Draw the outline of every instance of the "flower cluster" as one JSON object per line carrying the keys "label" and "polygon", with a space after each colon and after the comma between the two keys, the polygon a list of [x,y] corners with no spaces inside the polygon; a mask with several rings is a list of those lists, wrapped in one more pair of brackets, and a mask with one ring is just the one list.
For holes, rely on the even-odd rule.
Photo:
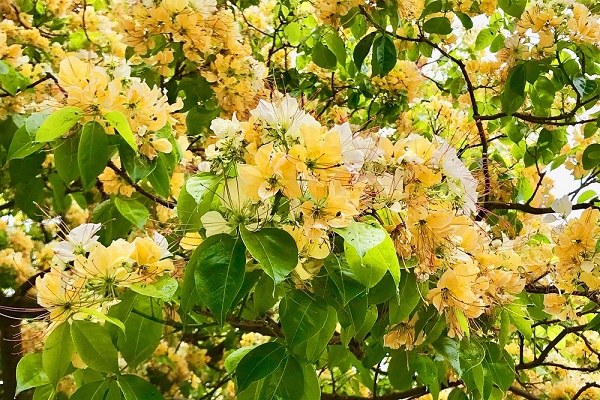
{"label": "flower cluster", "polygon": [[157,87],[151,88],[144,82],[138,78],[130,77],[131,69],[125,63],[107,68],[86,62],[75,56],[71,56],[61,61],[58,77],[59,84],[67,93],[66,105],[78,107],[85,112],[85,120],[101,118],[108,113],[114,111],[121,112],[126,118],[134,134],[140,153],[152,159],[156,156],[157,152],[170,153],[173,147],[167,138],[158,138],[155,132],[164,127],[168,122],[177,123],[169,114],[180,108],[180,104],[169,105],[167,98]]}
{"label": "flower cluster", "polygon": [[[163,0],[149,6],[144,2],[137,2],[127,10],[123,10],[126,16],[120,22],[126,44],[134,49],[136,53],[145,56],[148,63],[155,66],[160,74],[167,77],[182,72],[177,70],[182,65],[175,62],[174,52],[183,51],[185,59],[203,65],[200,72],[213,85],[220,107],[228,113],[239,112],[256,104],[256,97],[262,94],[267,71],[262,64],[253,57],[251,49],[244,41],[239,24],[230,10],[217,8],[217,2],[213,0]],[[125,3],[121,6],[125,8],[129,5]]]}
{"label": "flower cluster", "polygon": [[114,241],[107,247],[100,243],[96,234],[101,228],[101,224],[83,224],[70,231],[63,241],[57,242],[53,245],[54,256],[52,260],[50,270],[42,277],[36,278],[37,299],[39,304],[48,310],[50,320],[54,322],[64,321],[71,317],[85,317],[97,311],[105,313],[110,306],[118,302],[117,297],[123,289],[135,284],[153,284],[159,277],[167,275],[174,269],[166,238],[155,232],[152,237],[138,237],[130,242],[120,239]]}
{"label": "flower cluster", "polygon": [[429,292],[427,299],[441,312],[445,313],[451,326],[451,334],[462,335],[465,328],[457,318],[476,318],[491,306],[509,302],[523,289],[524,281],[515,269],[520,261],[516,253],[490,248],[486,237],[480,234],[472,216],[476,211],[478,183],[447,141],[437,137],[430,139],[415,133],[386,137],[386,131],[372,132],[354,132],[348,122],[328,128],[299,108],[297,100],[285,95],[271,103],[262,100],[247,121],[215,119],[210,127],[215,134],[214,142],[205,151],[213,172],[226,177],[219,191],[220,204],[201,217],[207,237],[218,233],[233,233],[240,224],[251,230],[272,226],[284,229],[295,239],[300,255],[300,265],[296,270],[301,279],[308,279],[330,253],[335,229],[347,227],[353,221],[372,215],[390,233],[399,256],[406,260],[416,258],[416,273],[421,281],[440,276],[436,287]]}

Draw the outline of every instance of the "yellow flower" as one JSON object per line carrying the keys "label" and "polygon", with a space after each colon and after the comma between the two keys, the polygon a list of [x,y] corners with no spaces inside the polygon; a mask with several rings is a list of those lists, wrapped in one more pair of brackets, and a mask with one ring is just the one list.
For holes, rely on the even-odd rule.
{"label": "yellow flower", "polygon": [[311,173],[321,178],[325,178],[339,172],[339,168],[342,164],[342,146],[338,131],[331,130],[323,136],[320,129],[307,125],[303,125],[300,129],[302,134],[303,144],[294,145],[289,152],[290,155],[296,163],[298,170],[305,174]]}
{"label": "yellow flower", "polygon": [[328,186],[316,181],[308,181],[308,191],[311,197],[300,206],[304,217],[304,229],[309,239],[319,239],[322,235],[321,231],[326,230],[330,227],[337,228],[345,227],[349,225],[353,217],[359,214],[355,205],[350,200],[351,197],[348,191],[342,187],[338,181],[331,181]]}
{"label": "yellow flower", "polygon": [[127,262],[136,248],[134,244],[126,242],[122,239],[117,239],[108,247],[98,244],[90,253],[87,258],[82,256],[75,259],[74,270],[88,281],[90,285],[94,287],[106,296],[116,297],[116,288],[129,286],[132,282],[132,275],[128,267]]}
{"label": "yellow flower", "polygon": [[159,246],[149,237],[138,238],[137,237],[133,242],[135,249],[129,258],[137,264],[135,272],[138,276],[144,280],[155,278],[163,273],[172,271],[174,269],[172,260],[167,259],[163,259],[163,252]]}
{"label": "yellow flower", "polygon": [[84,281],[83,279],[78,279],[72,282],[66,275],[55,269],[51,269],[51,271],[42,277],[36,277],[37,300],[40,305],[49,311],[50,320],[56,322],[60,322],[65,320],[72,315],[77,312],[77,310],[83,306],[80,294]]}
{"label": "yellow flower", "polygon": [[251,198],[255,200],[264,200],[274,195],[281,190],[282,194],[289,198],[296,198],[301,196],[302,194],[296,178],[296,170],[294,164],[291,163],[283,152],[273,152],[273,143],[269,143],[258,150],[254,158],[257,166],[245,165],[239,165],[238,170],[239,176],[243,183],[243,188],[246,194]]}

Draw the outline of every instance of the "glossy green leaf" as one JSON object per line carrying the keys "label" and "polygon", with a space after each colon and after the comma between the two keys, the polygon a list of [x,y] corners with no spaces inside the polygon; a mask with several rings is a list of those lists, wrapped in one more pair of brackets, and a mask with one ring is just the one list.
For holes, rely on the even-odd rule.
{"label": "glossy green leaf", "polygon": [[506,306],[506,310],[508,311],[510,319],[512,323],[517,329],[526,339],[530,339],[533,337],[533,333],[531,325],[531,321],[527,313],[526,308],[511,304],[511,305]]}
{"label": "glossy green leaf", "polygon": [[122,165],[133,182],[136,183],[150,175],[156,167],[156,163],[144,156],[137,153],[121,140],[119,147],[119,153]]}
{"label": "glossy green leaf", "polygon": [[334,69],[337,64],[337,59],[334,53],[326,46],[322,42],[316,42],[312,52],[312,59],[314,63],[318,66],[322,68],[329,69]]}
{"label": "glossy green leaf", "polygon": [[338,63],[342,66],[345,66],[346,58],[346,50],[344,41],[336,34],[333,32],[325,36],[325,41],[327,44],[327,46],[334,54]]}
{"label": "glossy green leaf", "polygon": [[131,375],[121,375],[117,377],[117,381],[122,391],[125,400],[164,400],[164,398],[157,388],[149,382],[136,375]]}
{"label": "glossy green leaf", "polygon": [[170,183],[170,174],[163,157],[159,154],[155,159],[155,166],[152,171],[147,177],[155,192],[160,196],[166,199],[170,196],[171,192]]}
{"label": "glossy green leaf", "polygon": [[71,333],[74,345],[82,360],[90,367],[98,371],[118,373],[119,372],[117,351],[111,341],[109,333],[103,326],[89,321],[76,320],[71,323]]}
{"label": "glossy green leaf", "polygon": [[157,315],[157,319],[162,319],[162,308],[152,302],[150,298],[146,296],[140,295],[132,291],[127,291],[120,298],[121,302],[111,308],[109,312],[111,316],[122,321],[125,328],[125,332],[119,331],[116,332],[117,344],[121,354],[130,367],[135,367],[150,357],[161,341],[163,329],[163,324],[146,317]]}
{"label": "glossy green leaf", "polygon": [[114,199],[114,203],[118,211],[128,220],[133,224],[139,228],[143,228],[150,214],[147,208],[143,204],[136,200],[129,198],[127,199],[123,198],[117,197]]}
{"label": "glossy green leaf", "polygon": [[287,344],[291,347],[296,346],[310,339],[319,333],[323,328],[323,322],[327,320],[328,314],[328,310],[327,306],[309,294],[301,290],[297,290],[290,293],[283,298],[279,306],[280,320]]}
{"label": "glossy green leaf", "polygon": [[527,0],[498,0],[498,6],[508,14],[514,17],[519,18],[525,9],[527,4]]}
{"label": "glossy green leaf", "polygon": [[42,354],[42,362],[43,368],[53,386],[56,387],[59,381],[66,373],[70,365],[74,347],[71,335],[69,323],[63,322],[56,327],[45,341]]}
{"label": "glossy green leaf", "polygon": [[33,141],[30,135],[24,125],[16,131],[11,142],[8,152],[7,161],[15,159],[21,159],[26,157],[32,154],[37,151],[44,146],[44,143],[37,143]]}
{"label": "glossy green leaf", "polygon": [[108,143],[108,139],[104,129],[97,121],[89,121],[83,125],[78,148],[78,165],[84,187],[87,188],[91,187],[100,173],[102,173],[109,159]]}
{"label": "glossy green leaf", "polygon": [[42,353],[31,353],[26,355],[20,359],[16,369],[16,394],[18,394],[25,390],[35,387],[46,385],[50,383],[49,377],[44,370],[42,364]]}
{"label": "glossy green leaf", "polygon": [[228,355],[224,362],[224,367],[228,373],[232,373],[236,370],[237,366],[243,357],[247,354],[252,350],[258,346],[256,345],[254,346],[250,346],[242,347],[233,351],[233,352]]}
{"label": "glossy green leaf", "polygon": [[167,275],[162,275],[156,282],[148,284],[146,283],[135,283],[130,286],[130,289],[140,294],[151,297],[160,299],[166,302],[170,302],[178,287],[178,283],[176,279]]}
{"label": "glossy green leaf", "polygon": [[122,113],[118,111],[111,111],[104,115],[105,120],[112,126],[132,149],[137,152],[137,145],[132,131],[126,116]]}
{"label": "glossy green leaf", "polygon": [[376,32],[372,32],[361,39],[356,45],[353,52],[353,59],[356,66],[359,72],[363,64],[364,60],[369,53],[374,39],[377,34]]}
{"label": "glossy green leaf", "polygon": [[334,229],[334,231],[338,234],[349,244],[354,248],[360,257],[363,257],[367,251],[382,243],[387,236],[386,231],[376,224],[368,222],[360,222],[352,221],[347,227]]}
{"label": "glossy green leaf", "polygon": [[278,284],[298,265],[298,252],[295,241],[290,234],[281,229],[271,228],[264,228],[254,232],[247,230],[244,226],[240,226],[240,233],[245,245],[250,253],[260,264],[263,270]]}
{"label": "glossy green leaf", "polygon": [[476,39],[475,44],[475,50],[479,51],[484,49],[488,47],[494,41],[495,35],[494,31],[489,28],[483,28],[479,33]]}
{"label": "glossy green leaf", "polygon": [[600,144],[595,143],[586,147],[583,153],[582,158],[582,165],[585,170],[590,170],[596,167],[600,164]]}
{"label": "glossy green leaf", "polygon": [[401,323],[408,317],[418,304],[422,295],[414,273],[403,270],[402,269],[399,288],[399,293],[397,301],[394,299],[390,299],[390,315],[389,313],[390,323]]}
{"label": "glossy green leaf", "polygon": [[235,306],[234,301],[244,282],[245,268],[245,248],[241,239],[222,234],[217,241],[212,243],[211,247],[203,247],[195,262],[194,269],[196,288],[201,300],[214,315],[218,323],[223,326],[226,316]]}
{"label": "glossy green leaf", "polygon": [[445,17],[435,17],[427,20],[423,25],[423,30],[428,33],[433,33],[437,34],[446,35],[452,33],[452,29],[451,24],[449,19]]}
{"label": "glossy green leaf", "polygon": [[83,111],[79,108],[70,106],[66,106],[53,113],[47,118],[46,118],[37,131],[35,137],[35,141],[40,142],[47,142],[57,138],[69,131],[84,115]]}
{"label": "glossy green leaf", "polygon": [[63,140],[57,140],[53,146],[55,167],[61,179],[68,185],[80,176],[78,164],[78,151],[80,139],[78,135],[73,135]]}
{"label": "glossy green leaf", "polygon": [[70,400],[104,400],[105,396],[108,391],[111,380],[102,380],[88,383],[80,387],[70,398]]}
{"label": "glossy green leaf", "polygon": [[285,348],[277,342],[267,342],[253,349],[244,356],[237,365],[236,372],[236,377],[238,388],[240,392],[246,389],[249,385],[266,377],[276,371],[279,366],[285,361]]}
{"label": "glossy green leaf", "polygon": [[396,48],[391,38],[387,34],[376,38],[373,43],[372,72],[373,76],[380,75],[378,76],[383,77],[389,73],[395,66],[397,59],[397,53]]}
{"label": "glossy green leaf", "polygon": [[387,233],[383,242],[366,252],[362,259],[353,247],[345,243],[344,250],[348,263],[357,281],[370,288],[376,285],[389,270],[397,285],[400,279],[400,267],[393,242]]}

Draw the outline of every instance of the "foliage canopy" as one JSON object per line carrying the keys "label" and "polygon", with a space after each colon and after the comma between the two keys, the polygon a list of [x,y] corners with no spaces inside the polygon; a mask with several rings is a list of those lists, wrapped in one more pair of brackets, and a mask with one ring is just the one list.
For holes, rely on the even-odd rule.
{"label": "foliage canopy", "polygon": [[594,1],[458,0],[263,0],[8,0],[0,4],[0,285],[2,391],[5,398],[62,399],[408,399],[596,399],[600,397],[600,203],[595,185],[600,171],[600,32],[599,5]]}

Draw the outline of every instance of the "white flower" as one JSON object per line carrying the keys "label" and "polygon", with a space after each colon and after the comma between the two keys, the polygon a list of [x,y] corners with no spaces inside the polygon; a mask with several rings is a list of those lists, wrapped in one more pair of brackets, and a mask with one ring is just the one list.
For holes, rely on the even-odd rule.
{"label": "white flower", "polygon": [[265,121],[270,127],[280,131],[285,131],[286,134],[293,139],[300,139],[300,126],[305,125],[320,128],[320,124],[310,115],[299,108],[297,100],[287,94],[284,98],[273,103],[269,103],[263,100],[260,101],[256,109],[249,111],[255,119]]}
{"label": "white flower", "polygon": [[156,231],[154,231],[152,239],[159,247],[161,251],[160,258],[161,259],[163,259],[172,256],[172,253],[168,250],[168,246],[169,246],[168,242],[164,236]]}
{"label": "white flower", "polygon": [[215,134],[218,139],[223,139],[240,136],[237,134],[241,132],[241,128],[239,122],[234,114],[232,120],[225,119],[219,118],[214,119],[211,123],[210,128]]}
{"label": "white flower", "polygon": [[572,211],[572,204],[568,196],[569,195],[565,195],[560,198],[554,200],[551,205],[552,210],[560,214],[564,218],[569,215]]}
{"label": "white flower", "polygon": [[99,236],[94,234],[101,228],[101,224],[91,224],[83,224],[75,228],[67,235],[66,240],[58,243],[53,246],[53,250],[58,258],[65,263],[76,259],[77,255],[90,251],[97,243]]}
{"label": "white flower", "polygon": [[201,221],[203,226],[206,230],[206,235],[207,237],[223,233],[227,233],[228,234],[232,232],[234,228],[228,224],[228,221],[217,211],[208,211],[201,217]]}
{"label": "white flower", "polygon": [[[477,188],[478,182],[464,164],[458,157],[456,150],[447,142],[443,139],[439,139],[441,145],[433,154],[430,161],[434,164],[438,164],[444,174],[450,178],[455,178],[448,180],[448,186],[451,191],[462,198],[464,202],[462,210],[466,213],[476,212],[476,205],[478,197]],[[462,184],[459,186],[456,181],[458,181]]]}
{"label": "white flower", "polygon": [[358,135],[354,135],[348,122],[341,125],[336,125],[328,132],[338,132],[342,146],[342,155],[343,165],[352,173],[358,173],[365,162],[371,161],[382,155],[384,152],[377,148],[375,140],[371,138],[364,138]]}

